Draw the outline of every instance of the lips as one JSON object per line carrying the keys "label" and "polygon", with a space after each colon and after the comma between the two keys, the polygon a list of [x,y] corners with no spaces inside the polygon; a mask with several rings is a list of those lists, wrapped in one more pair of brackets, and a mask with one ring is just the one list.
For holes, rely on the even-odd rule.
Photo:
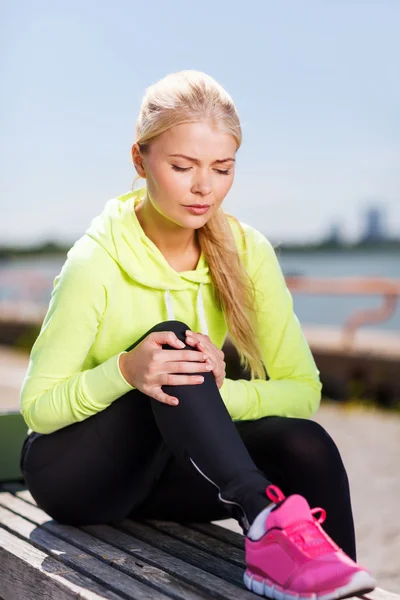
{"label": "lips", "polygon": [[202,215],[208,212],[210,207],[210,205],[200,205],[196,204],[198,205],[183,205],[183,207],[187,209],[190,213],[197,215]]}

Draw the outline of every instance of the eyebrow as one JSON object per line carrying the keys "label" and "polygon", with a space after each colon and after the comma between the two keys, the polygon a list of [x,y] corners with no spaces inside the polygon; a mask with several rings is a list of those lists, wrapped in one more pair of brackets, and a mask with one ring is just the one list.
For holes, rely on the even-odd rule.
{"label": "eyebrow", "polygon": [[[180,157],[188,160],[197,164],[199,164],[200,160],[181,154],[171,154],[173,155],[169,155],[169,157]],[[216,163],[220,164],[226,162],[231,161],[235,162],[235,158],[233,158],[229,157],[229,158],[215,160],[214,163]]]}

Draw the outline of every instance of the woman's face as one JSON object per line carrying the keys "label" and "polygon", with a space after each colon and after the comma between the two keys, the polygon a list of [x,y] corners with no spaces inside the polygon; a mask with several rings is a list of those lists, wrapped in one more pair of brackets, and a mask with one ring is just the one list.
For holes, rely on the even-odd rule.
{"label": "woman's face", "polygon": [[[148,153],[141,156],[136,143],[131,150],[135,166],[139,174],[147,179],[148,198],[153,208],[161,215],[181,227],[197,229],[204,225],[218,209],[233,183],[235,162],[236,142],[232,135],[215,129],[207,122],[178,124],[166,131],[150,144]],[[197,213],[187,208],[191,205],[199,205],[208,210]]]}

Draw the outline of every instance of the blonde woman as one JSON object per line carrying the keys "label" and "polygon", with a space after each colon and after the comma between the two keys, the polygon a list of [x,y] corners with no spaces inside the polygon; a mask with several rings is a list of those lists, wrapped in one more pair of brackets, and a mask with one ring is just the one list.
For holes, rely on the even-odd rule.
{"label": "blonde woman", "polygon": [[[127,517],[199,521],[235,516],[244,530],[247,568],[244,577],[245,585],[256,593],[280,600],[284,595],[329,600],[374,589],[372,575],[357,565],[352,512],[347,475],[337,448],[325,430],[309,419],[319,407],[321,386],[319,374],[298,321],[273,248],[266,238],[257,230],[224,213],[222,203],[234,181],[236,156],[242,140],[240,121],[231,97],[212,77],[194,70],[170,74],[146,90],[137,122],[132,158],[139,177],[146,180],[145,187],[110,200],[83,236],[72,247],[60,274],[56,277],[49,308],[33,350],[21,394],[21,411],[29,428],[21,456],[21,467],[28,487],[39,506],[60,523],[75,525],[116,522]],[[223,344],[228,332],[252,378],[233,381],[225,377]]]}

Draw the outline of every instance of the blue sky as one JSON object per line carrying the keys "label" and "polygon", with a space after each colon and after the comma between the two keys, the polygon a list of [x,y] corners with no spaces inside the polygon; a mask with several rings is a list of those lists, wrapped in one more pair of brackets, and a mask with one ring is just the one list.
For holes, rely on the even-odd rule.
{"label": "blue sky", "polygon": [[190,68],[207,72],[223,84],[235,100],[242,122],[244,140],[238,155],[236,180],[225,202],[226,210],[263,231],[272,241],[313,240],[323,236],[332,221],[340,222],[348,239],[359,235],[363,206],[382,201],[387,208],[389,232],[400,234],[400,1],[322,0],[201,1],[155,0],[147,3],[130,0],[11,1],[0,4],[1,79],[7,93],[0,98],[1,158],[0,200],[1,204],[0,242],[26,244],[45,239],[73,241],[80,236],[108,199],[130,189],[135,174],[129,157],[136,117],[145,88],[168,73]]}

